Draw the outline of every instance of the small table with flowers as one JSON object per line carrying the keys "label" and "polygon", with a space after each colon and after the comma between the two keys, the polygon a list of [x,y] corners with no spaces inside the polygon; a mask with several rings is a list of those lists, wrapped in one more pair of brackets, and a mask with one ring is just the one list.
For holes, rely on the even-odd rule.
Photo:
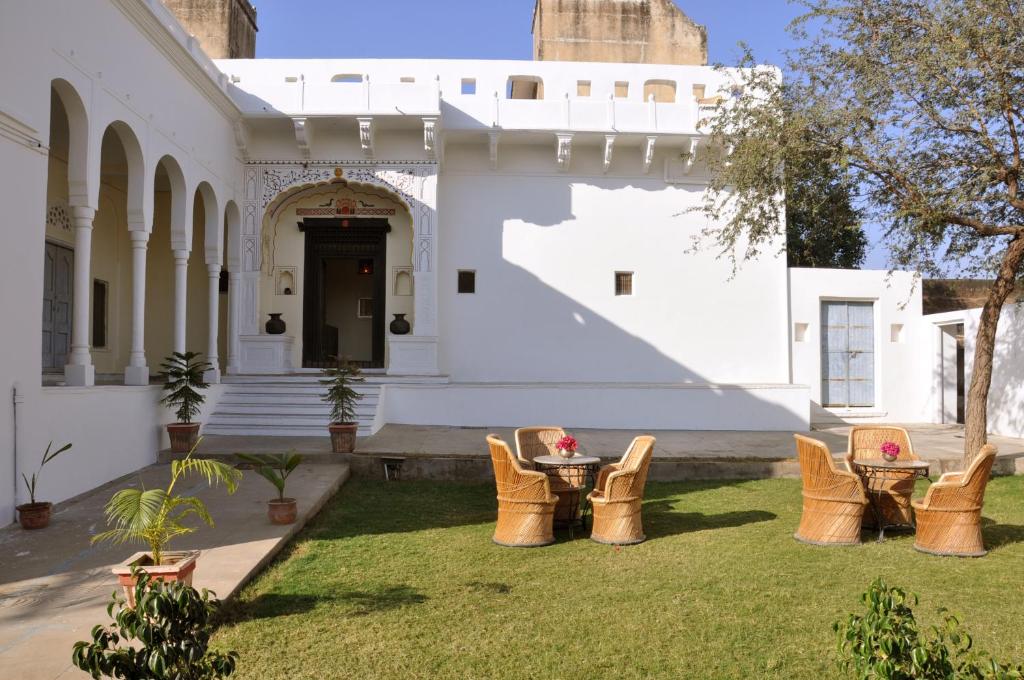
{"label": "small table with flowers", "polygon": [[601,461],[598,457],[576,454],[568,458],[558,455],[547,455],[535,457],[533,462],[537,470],[545,472],[549,477],[556,478],[569,483],[570,487],[567,495],[559,494],[560,499],[567,498],[568,512],[569,519],[566,523],[572,536],[573,525],[578,524],[585,529],[584,513],[580,513],[580,497],[585,486],[593,488],[595,476]]}
{"label": "small table with flowers", "polygon": [[929,463],[919,460],[888,460],[881,458],[855,460],[853,464],[863,483],[868,500],[877,522],[879,531],[878,541],[883,542],[886,528],[903,528],[916,529],[914,523],[886,523],[885,515],[880,506],[888,490],[889,482],[929,477]]}

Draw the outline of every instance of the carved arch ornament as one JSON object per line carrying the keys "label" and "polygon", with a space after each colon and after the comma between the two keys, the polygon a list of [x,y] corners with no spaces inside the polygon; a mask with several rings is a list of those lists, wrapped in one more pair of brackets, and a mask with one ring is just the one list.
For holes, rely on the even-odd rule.
{"label": "carved arch ornament", "polygon": [[407,210],[410,216],[415,243],[413,267],[417,271],[431,271],[432,265],[436,183],[428,184],[428,180],[436,178],[437,166],[435,162],[412,161],[396,162],[322,162],[310,163],[283,161],[279,162],[255,162],[244,165],[243,176],[244,196],[242,234],[243,271],[257,272],[264,268],[264,239],[267,235],[264,228],[289,198],[308,189],[336,184],[344,186],[382,189]]}

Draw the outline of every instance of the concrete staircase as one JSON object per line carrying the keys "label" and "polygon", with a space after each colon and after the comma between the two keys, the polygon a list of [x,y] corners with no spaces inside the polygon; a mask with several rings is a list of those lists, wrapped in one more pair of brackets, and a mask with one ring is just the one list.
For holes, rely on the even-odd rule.
{"label": "concrete staircase", "polygon": [[[319,383],[320,374],[313,374],[225,376],[222,380],[225,390],[203,428],[203,434],[220,435],[269,436],[293,437],[320,436],[326,437],[330,411],[329,405],[320,400],[325,388]],[[358,436],[369,436],[380,426],[375,424],[382,382],[377,378],[367,375],[366,381],[356,389],[363,395],[356,408],[356,416],[359,423]]]}

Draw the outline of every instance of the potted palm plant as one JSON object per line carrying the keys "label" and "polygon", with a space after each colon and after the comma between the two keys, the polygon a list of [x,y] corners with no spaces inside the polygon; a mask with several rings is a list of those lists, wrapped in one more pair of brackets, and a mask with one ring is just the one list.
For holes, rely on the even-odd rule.
{"label": "potted palm plant", "polygon": [[37,472],[32,474],[30,478],[23,473],[22,477],[29,493],[30,499],[28,503],[17,506],[19,523],[23,529],[30,530],[39,529],[47,527],[50,521],[52,502],[37,502],[35,496],[38,478],[44,466],[65,451],[72,447],[71,442],[55,451],[51,452],[53,444],[51,440],[46,449]]}
{"label": "potted palm plant", "polygon": [[178,422],[166,425],[170,441],[172,453],[184,453],[190,451],[197,442],[200,424],[191,421],[200,413],[200,407],[205,401],[205,395],[200,392],[210,386],[204,381],[203,374],[212,368],[208,362],[199,359],[200,354],[196,352],[174,352],[161,364],[162,372],[165,382],[163,390],[167,393],[160,403],[174,410]]}
{"label": "potted palm plant", "polygon": [[302,456],[293,451],[285,454],[266,454],[256,455],[239,453],[235,455],[243,462],[252,465],[254,470],[270,482],[276,489],[279,497],[268,501],[268,517],[272,524],[286,525],[293,523],[297,516],[297,504],[296,499],[284,496],[286,480],[302,461]]}
{"label": "potted palm plant", "polygon": [[171,480],[166,489],[127,488],[116,492],[107,504],[105,510],[108,525],[113,525],[112,529],[94,536],[91,542],[109,541],[116,544],[135,542],[145,544],[150,550],[136,553],[112,570],[119,580],[130,606],[134,606],[135,576],[132,569],[141,567],[152,577],[168,581],[179,581],[190,585],[199,551],[166,551],[167,544],[175,537],[192,533],[196,528],[185,525],[183,520],[194,514],[211,527],[215,524],[200,498],[175,494],[176,484],[183,478],[196,473],[205,479],[208,485],[224,484],[229,494],[233,494],[242,475],[233,467],[219,461],[193,458],[194,447],[184,459],[171,462]]}
{"label": "potted palm plant", "polygon": [[346,360],[340,358],[335,365],[324,370],[324,378],[320,382],[327,387],[327,391],[321,399],[331,405],[331,411],[329,428],[332,444],[332,450],[336,453],[353,453],[358,426],[356,421],[355,408],[358,401],[363,398],[352,386],[364,381],[357,366],[353,365]]}

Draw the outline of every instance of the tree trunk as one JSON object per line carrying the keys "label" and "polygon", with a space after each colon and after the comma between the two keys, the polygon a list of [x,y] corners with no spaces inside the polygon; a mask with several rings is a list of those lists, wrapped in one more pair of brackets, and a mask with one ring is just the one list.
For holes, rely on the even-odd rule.
{"label": "tree trunk", "polygon": [[964,468],[968,466],[987,440],[987,402],[991,383],[994,352],[997,329],[1003,305],[1014,288],[1018,273],[1024,260],[1024,237],[1016,236],[1011,240],[981,313],[975,346],[972,376],[966,403],[965,423]]}

